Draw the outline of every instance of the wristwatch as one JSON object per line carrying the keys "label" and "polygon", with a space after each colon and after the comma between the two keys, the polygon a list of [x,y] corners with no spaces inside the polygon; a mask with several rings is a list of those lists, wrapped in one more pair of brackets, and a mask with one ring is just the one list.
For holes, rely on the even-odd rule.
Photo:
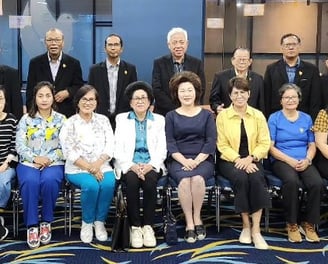
{"label": "wristwatch", "polygon": [[307,160],[309,165],[312,165],[312,160],[310,158],[306,157]]}
{"label": "wristwatch", "polygon": [[252,155],[251,156],[253,160],[253,162],[258,162],[259,160],[256,156]]}

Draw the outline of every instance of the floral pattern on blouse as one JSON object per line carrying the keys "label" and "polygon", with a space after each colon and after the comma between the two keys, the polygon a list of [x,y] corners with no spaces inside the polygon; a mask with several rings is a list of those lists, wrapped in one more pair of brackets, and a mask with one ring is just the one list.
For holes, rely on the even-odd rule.
{"label": "floral pattern on blouse", "polygon": [[59,133],[66,119],[65,116],[53,110],[49,118],[45,119],[38,114],[33,118],[26,114],[22,117],[18,124],[17,128],[16,141],[16,148],[20,158],[20,162],[24,163],[27,165],[32,165],[33,161],[36,156],[46,156],[51,160],[53,165],[63,164],[64,157],[63,156],[59,139]]}

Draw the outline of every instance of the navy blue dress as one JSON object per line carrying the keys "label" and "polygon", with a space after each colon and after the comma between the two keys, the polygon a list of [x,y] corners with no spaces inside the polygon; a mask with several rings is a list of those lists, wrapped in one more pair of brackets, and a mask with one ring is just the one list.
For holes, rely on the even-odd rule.
{"label": "navy blue dress", "polygon": [[[184,178],[199,175],[203,176],[205,180],[209,177],[213,176],[214,170],[214,158],[216,146],[216,139],[217,135],[215,123],[212,113],[207,110],[202,109],[198,114],[192,117],[185,116],[178,113],[174,110],[167,113],[166,118],[166,125],[165,125],[167,145],[168,155],[168,159],[167,168],[170,175],[179,182]],[[200,153],[209,154],[209,157],[192,171],[184,171],[182,168],[182,164],[172,158],[172,154],[179,152],[187,158],[195,158]]]}

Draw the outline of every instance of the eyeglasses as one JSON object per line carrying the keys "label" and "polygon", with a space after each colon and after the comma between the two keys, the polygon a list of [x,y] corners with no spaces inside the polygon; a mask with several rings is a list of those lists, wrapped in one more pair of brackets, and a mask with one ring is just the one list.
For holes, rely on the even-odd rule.
{"label": "eyeglasses", "polygon": [[282,47],[285,48],[294,48],[298,46],[300,44],[298,43],[286,43],[282,44]]}
{"label": "eyeglasses", "polygon": [[57,43],[57,44],[62,42],[62,39],[58,38],[52,39],[48,38],[50,39],[46,39],[46,42],[49,43],[53,43],[53,42]]}
{"label": "eyeglasses", "polygon": [[246,91],[241,90],[241,91],[232,92],[231,95],[231,97],[236,98],[239,96],[244,97],[246,97],[250,94]]}
{"label": "eyeglasses", "polygon": [[282,99],[287,101],[292,100],[294,101],[300,98],[297,96],[283,96]]}
{"label": "eyeglasses", "polygon": [[147,100],[149,98],[147,96],[143,96],[141,97],[133,97],[132,100],[135,101],[143,101],[143,102]]}
{"label": "eyeglasses", "polygon": [[239,62],[247,62],[251,59],[249,58],[242,58],[234,57],[235,60]]}
{"label": "eyeglasses", "polygon": [[183,46],[181,45],[185,45],[186,41],[182,40],[178,41],[175,40],[170,42],[171,44],[171,45],[175,46],[179,45]]}
{"label": "eyeglasses", "polygon": [[115,47],[116,48],[120,47],[122,45],[119,43],[107,43],[107,46],[111,48]]}
{"label": "eyeglasses", "polygon": [[85,97],[81,98],[81,102],[84,104],[91,103],[89,104],[93,104],[97,101],[96,100],[95,98],[83,98]]}

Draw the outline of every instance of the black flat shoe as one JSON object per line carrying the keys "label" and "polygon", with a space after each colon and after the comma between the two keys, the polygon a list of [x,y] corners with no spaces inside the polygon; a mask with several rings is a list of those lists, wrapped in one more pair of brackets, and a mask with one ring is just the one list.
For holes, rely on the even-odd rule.
{"label": "black flat shoe", "polygon": [[191,243],[197,242],[196,241],[196,234],[194,230],[186,230],[186,233],[184,238],[186,242]]}
{"label": "black flat shoe", "polygon": [[198,241],[199,240],[201,240],[205,239],[206,235],[206,230],[204,225],[195,225],[195,232],[197,236]]}

